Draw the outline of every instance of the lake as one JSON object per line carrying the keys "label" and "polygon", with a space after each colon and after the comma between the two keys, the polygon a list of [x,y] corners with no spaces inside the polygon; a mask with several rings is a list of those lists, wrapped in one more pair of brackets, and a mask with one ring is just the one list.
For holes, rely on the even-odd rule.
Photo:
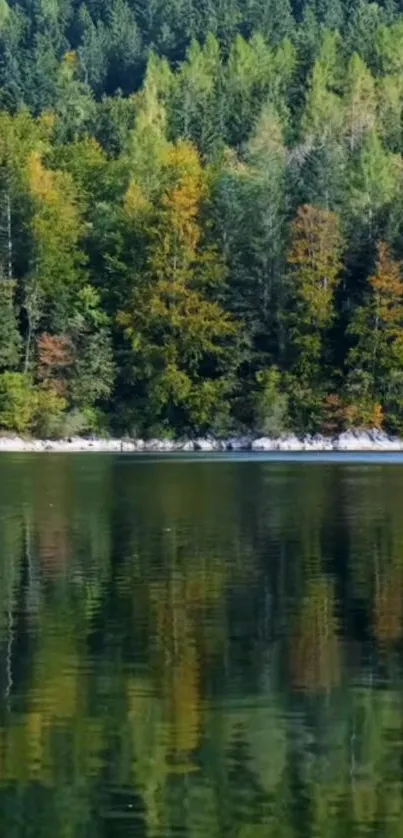
{"label": "lake", "polygon": [[403,458],[390,456],[154,457],[49,454],[0,456],[0,835],[5,838],[255,838],[342,838],[398,836],[403,831]]}

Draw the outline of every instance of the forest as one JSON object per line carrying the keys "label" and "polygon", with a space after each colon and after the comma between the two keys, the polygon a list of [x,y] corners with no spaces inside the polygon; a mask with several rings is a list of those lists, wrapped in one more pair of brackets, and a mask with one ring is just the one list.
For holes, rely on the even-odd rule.
{"label": "forest", "polygon": [[382,427],[391,432],[403,433],[403,3],[393,0],[145,0],[0,0],[0,429],[43,437],[91,434],[182,436],[250,431],[274,436],[287,431],[335,433],[346,428]]}

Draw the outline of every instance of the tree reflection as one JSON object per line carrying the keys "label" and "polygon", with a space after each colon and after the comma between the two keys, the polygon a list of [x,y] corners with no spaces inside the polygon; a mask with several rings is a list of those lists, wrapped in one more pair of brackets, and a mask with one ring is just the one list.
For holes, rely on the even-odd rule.
{"label": "tree reflection", "polygon": [[4,459],[5,478],[0,491],[0,801],[6,838],[59,835],[72,838],[131,835],[248,838],[289,838],[370,833],[390,838],[402,829],[401,743],[403,732],[400,647],[403,623],[403,476],[381,468],[364,474],[351,468],[253,465],[157,463],[102,457],[74,459]]}

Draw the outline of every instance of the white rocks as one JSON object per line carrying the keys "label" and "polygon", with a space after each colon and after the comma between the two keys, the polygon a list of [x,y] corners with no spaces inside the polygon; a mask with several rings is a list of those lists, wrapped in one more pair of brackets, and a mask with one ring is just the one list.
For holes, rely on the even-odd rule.
{"label": "white rocks", "polygon": [[214,438],[210,437],[204,438],[199,438],[194,441],[194,450],[202,452],[224,451],[228,450],[227,441]]}
{"label": "white rocks", "polygon": [[262,437],[252,441],[251,446],[251,450],[256,452],[263,451],[271,451],[276,450],[276,440],[266,437]]}
{"label": "white rocks", "polygon": [[292,452],[304,451],[311,452],[332,451],[349,452],[403,451],[403,440],[397,439],[377,430],[371,431],[350,431],[341,433],[338,437],[333,438],[320,435],[308,436],[300,438],[292,434],[275,439],[267,437],[262,437],[252,441],[251,446],[252,451],[261,452],[277,451]]}
{"label": "white rocks", "polygon": [[303,450],[308,451],[330,451],[334,450],[334,441],[329,437],[325,437],[319,434],[317,435],[304,437],[302,441],[303,443]]}
{"label": "white rocks", "polygon": [[390,436],[378,430],[371,431],[350,431],[342,433],[335,441],[334,449],[340,451],[399,451],[403,450],[403,444],[402,440]]}
{"label": "white rocks", "polygon": [[291,434],[284,437],[279,438],[277,442],[277,450],[282,451],[300,451],[304,450],[304,443],[303,439],[297,438],[295,435]]}
{"label": "white rocks", "polygon": [[398,451],[403,450],[403,441],[395,437],[391,437],[383,432],[378,430],[373,431],[369,432],[369,434],[375,447],[374,451],[375,450],[379,450]]}
{"label": "white rocks", "polygon": [[251,450],[256,452],[275,451],[299,451],[304,450],[304,441],[292,434],[289,435],[276,438],[262,437],[255,440],[251,443]]}
{"label": "white rocks", "polygon": [[335,441],[334,446],[335,450],[344,451],[367,450],[372,447],[372,443],[369,438],[368,434],[364,432],[360,433],[352,431],[346,431],[348,432],[341,433]]}
{"label": "white rocks", "polygon": [[293,434],[285,435],[277,438],[265,437],[254,439],[249,436],[235,437],[219,440],[211,437],[199,438],[194,441],[190,440],[175,441],[167,439],[107,439],[74,437],[62,440],[45,440],[25,439],[15,435],[0,436],[0,452],[88,452],[133,453],[140,452],[149,453],[194,452],[205,453],[222,451],[235,452],[249,451],[256,452],[321,452],[328,451],[351,452],[403,452],[403,440],[389,436],[381,431],[375,429],[368,431],[351,431],[345,432],[334,438],[319,435],[299,437]]}
{"label": "white rocks", "polygon": [[210,452],[215,450],[215,441],[211,439],[205,438],[207,439],[201,438],[195,440],[194,445],[196,451]]}
{"label": "white rocks", "polygon": [[247,451],[251,449],[252,445],[252,438],[247,436],[237,437],[230,438],[225,442],[225,446],[226,450],[233,451]]}
{"label": "white rocks", "polygon": [[[25,441],[19,437],[13,436],[8,437],[0,437],[0,451],[22,451],[26,450],[25,445]],[[29,450],[33,450],[32,448]]]}
{"label": "white rocks", "polygon": [[[144,441],[140,440],[136,441],[123,439],[121,442],[121,451],[124,452],[132,452],[141,450],[141,443]],[[140,442],[140,447],[139,445]]]}
{"label": "white rocks", "polygon": [[195,450],[195,446],[193,441],[188,440],[188,441],[183,442],[178,444],[178,451],[187,452],[192,452]]}
{"label": "white rocks", "polygon": [[167,439],[151,439],[144,442],[144,451],[155,452],[172,452],[175,448],[175,444],[173,440]]}

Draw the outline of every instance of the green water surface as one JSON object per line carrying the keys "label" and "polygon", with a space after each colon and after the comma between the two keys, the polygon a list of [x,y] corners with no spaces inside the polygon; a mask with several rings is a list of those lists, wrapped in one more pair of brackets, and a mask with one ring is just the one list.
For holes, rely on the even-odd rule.
{"label": "green water surface", "polygon": [[341,838],[403,836],[403,459],[359,458],[157,458],[93,455],[1,455],[0,463],[0,838],[172,838]]}

